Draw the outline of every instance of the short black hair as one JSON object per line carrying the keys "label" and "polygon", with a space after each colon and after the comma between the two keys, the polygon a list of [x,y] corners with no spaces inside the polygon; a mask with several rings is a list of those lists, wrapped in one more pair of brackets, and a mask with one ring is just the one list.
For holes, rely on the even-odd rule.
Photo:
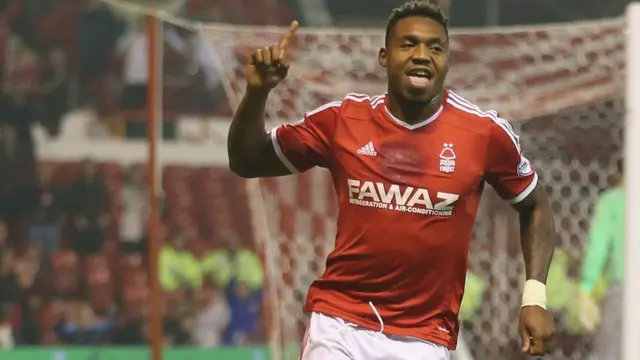
{"label": "short black hair", "polygon": [[416,16],[421,17],[425,17],[436,21],[443,26],[448,37],[448,23],[449,21],[442,7],[430,1],[424,0],[416,0],[407,2],[400,6],[393,9],[387,23],[385,38],[385,44],[388,43],[390,33],[395,25],[401,20],[408,17],[412,17]]}

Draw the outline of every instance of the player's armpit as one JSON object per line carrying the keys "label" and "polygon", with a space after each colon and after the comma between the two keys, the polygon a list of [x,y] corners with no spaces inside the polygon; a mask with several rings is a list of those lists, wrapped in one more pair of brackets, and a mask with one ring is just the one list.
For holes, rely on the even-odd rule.
{"label": "player's armpit", "polygon": [[537,185],[530,194],[521,201],[512,206],[518,211],[520,220],[521,240],[522,251],[525,262],[527,280],[536,280],[542,283],[546,283],[547,276],[556,244],[556,237],[554,223],[553,213],[543,186]]}
{"label": "player's armpit", "polygon": [[230,168],[235,174],[244,178],[273,177],[289,175],[293,173],[280,159],[277,154],[269,134],[265,134],[265,141],[261,147],[260,156],[249,157],[250,160],[244,162],[242,166],[232,165],[234,163],[230,161]]}
{"label": "player's armpit", "polygon": [[268,96],[268,92],[254,90],[246,92],[235,114],[229,130],[228,145],[229,168],[236,174],[244,178],[265,177],[291,174],[289,170],[283,165],[276,154],[269,135],[265,131],[265,124],[264,115]]}

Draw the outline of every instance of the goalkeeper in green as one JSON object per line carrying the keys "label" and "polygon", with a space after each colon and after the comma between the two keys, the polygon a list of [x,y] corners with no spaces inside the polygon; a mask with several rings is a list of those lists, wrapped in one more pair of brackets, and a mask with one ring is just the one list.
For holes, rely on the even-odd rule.
{"label": "goalkeeper in green", "polygon": [[[592,332],[598,328],[591,359],[608,359],[620,359],[621,349],[621,331],[622,282],[624,274],[624,266],[625,192],[624,185],[621,180],[618,185],[604,192],[597,201],[589,233],[586,254],[583,260],[579,302],[580,321],[585,330]],[[599,280],[604,280],[608,287],[600,308],[594,296],[594,291]],[[619,160],[618,170],[621,177],[623,173],[623,161]]]}

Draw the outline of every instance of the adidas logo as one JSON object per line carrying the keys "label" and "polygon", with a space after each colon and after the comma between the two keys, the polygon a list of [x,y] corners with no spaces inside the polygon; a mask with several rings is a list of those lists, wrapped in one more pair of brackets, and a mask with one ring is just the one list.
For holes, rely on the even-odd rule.
{"label": "adidas logo", "polygon": [[374,156],[374,158],[377,154],[377,152],[375,150],[373,142],[369,142],[364,146],[358,150],[357,149],[357,154],[369,156]]}

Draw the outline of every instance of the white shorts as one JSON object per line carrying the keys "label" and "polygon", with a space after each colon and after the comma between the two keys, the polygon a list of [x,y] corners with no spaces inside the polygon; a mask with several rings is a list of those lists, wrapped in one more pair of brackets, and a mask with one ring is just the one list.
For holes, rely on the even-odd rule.
{"label": "white shorts", "polygon": [[301,360],[450,360],[451,356],[448,349],[440,345],[418,339],[402,336],[386,335],[382,333],[365,329],[335,317],[328,316],[314,312],[311,316],[310,323],[303,341],[302,348]]}

